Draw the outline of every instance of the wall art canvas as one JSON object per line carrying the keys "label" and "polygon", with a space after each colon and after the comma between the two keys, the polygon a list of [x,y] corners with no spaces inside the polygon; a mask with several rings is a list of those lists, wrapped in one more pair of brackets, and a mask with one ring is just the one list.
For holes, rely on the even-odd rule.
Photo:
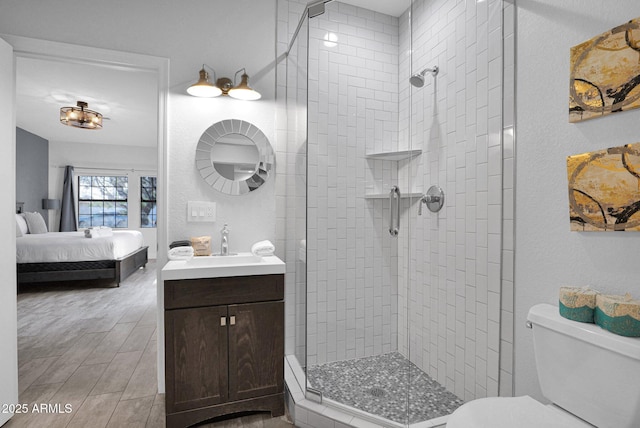
{"label": "wall art canvas", "polygon": [[571,231],[640,231],[640,142],[627,145],[567,157],[570,221]]}
{"label": "wall art canvas", "polygon": [[571,60],[569,111],[569,121],[573,123],[640,107],[640,18],[637,18],[571,48]]}

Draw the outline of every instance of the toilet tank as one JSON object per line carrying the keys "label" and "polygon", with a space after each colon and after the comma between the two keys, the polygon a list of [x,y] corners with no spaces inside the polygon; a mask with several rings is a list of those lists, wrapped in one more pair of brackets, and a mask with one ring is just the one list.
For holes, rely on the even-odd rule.
{"label": "toilet tank", "polygon": [[547,304],[538,304],[530,309],[528,316],[533,328],[534,350],[539,381],[543,395],[553,403],[594,425],[600,428],[640,428],[640,338],[631,338],[616,335],[605,330],[596,325],[571,321],[560,316],[558,307]]}

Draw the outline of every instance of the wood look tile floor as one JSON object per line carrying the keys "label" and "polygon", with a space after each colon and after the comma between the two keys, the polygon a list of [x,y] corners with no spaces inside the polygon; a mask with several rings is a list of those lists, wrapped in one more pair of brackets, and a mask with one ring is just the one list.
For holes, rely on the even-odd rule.
{"label": "wood look tile floor", "polygon": [[[156,261],[150,261],[145,269],[138,270],[116,288],[107,283],[45,284],[22,287],[17,297],[18,313],[19,402],[26,405],[27,413],[18,413],[2,428],[40,427],[109,428],[165,427],[164,394],[157,394],[156,363],[157,348],[156,331]],[[209,422],[200,427],[215,427],[292,428],[286,417],[272,418],[266,412]]]}

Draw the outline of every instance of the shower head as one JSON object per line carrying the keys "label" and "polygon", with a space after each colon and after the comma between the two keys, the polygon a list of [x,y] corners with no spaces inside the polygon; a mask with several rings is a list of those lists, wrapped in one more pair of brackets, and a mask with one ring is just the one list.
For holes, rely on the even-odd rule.
{"label": "shower head", "polygon": [[425,80],[423,75],[419,74],[414,74],[414,75],[410,77],[410,83],[415,87],[419,88],[423,86]]}
{"label": "shower head", "polygon": [[425,80],[424,75],[428,72],[430,72],[434,77],[438,74],[439,70],[439,66],[435,66],[432,68],[427,68],[418,73],[411,76],[409,80],[410,80],[411,85],[418,88],[424,86]]}

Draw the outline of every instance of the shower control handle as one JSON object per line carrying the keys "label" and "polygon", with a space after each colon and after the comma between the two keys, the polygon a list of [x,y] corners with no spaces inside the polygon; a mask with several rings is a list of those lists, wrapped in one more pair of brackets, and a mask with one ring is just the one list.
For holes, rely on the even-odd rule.
{"label": "shower control handle", "polygon": [[437,212],[443,207],[444,203],[444,191],[440,187],[436,186],[431,186],[427,192],[427,193],[422,195],[419,202],[418,215],[422,215],[422,204],[427,205],[428,209],[433,212]]}
{"label": "shower control handle", "polygon": [[418,215],[422,215],[422,205],[425,204],[430,204],[434,203],[439,204],[440,200],[441,200],[440,196],[435,195],[423,195],[420,200],[420,201],[418,209]]}

